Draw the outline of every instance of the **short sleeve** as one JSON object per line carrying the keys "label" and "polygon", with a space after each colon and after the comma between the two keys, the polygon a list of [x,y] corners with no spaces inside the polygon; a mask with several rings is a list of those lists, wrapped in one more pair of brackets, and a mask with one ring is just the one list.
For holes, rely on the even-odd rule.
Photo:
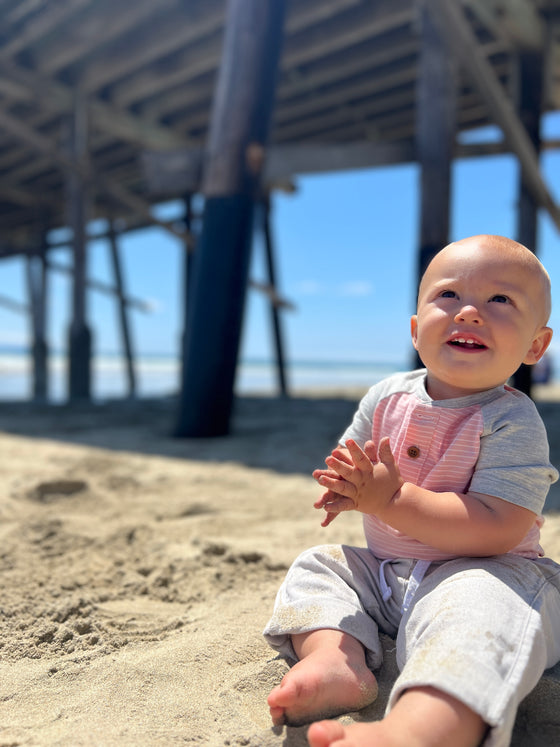
{"label": "short sleeve", "polygon": [[341,445],[345,444],[346,440],[351,439],[355,441],[362,448],[367,440],[371,439],[372,431],[373,414],[378,400],[377,387],[373,385],[360,402],[358,408],[353,417],[352,423],[344,432],[339,441]]}
{"label": "short sleeve", "polygon": [[470,486],[471,491],[495,496],[528,509],[537,514],[541,513],[551,484],[558,479],[558,472],[549,461],[549,447],[545,427],[532,401],[520,393],[510,391],[505,407],[503,401],[488,406],[485,416],[485,424],[480,443],[480,452]]}

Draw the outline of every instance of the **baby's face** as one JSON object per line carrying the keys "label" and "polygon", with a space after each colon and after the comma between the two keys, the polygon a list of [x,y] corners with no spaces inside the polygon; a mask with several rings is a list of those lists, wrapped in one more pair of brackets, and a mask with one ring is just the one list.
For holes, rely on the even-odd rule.
{"label": "baby's face", "polygon": [[421,283],[417,313],[412,319],[412,341],[428,371],[428,393],[435,399],[446,399],[483,391],[505,383],[522,362],[533,364],[541,357],[550,341],[553,332],[546,326],[546,277],[531,257],[526,259],[513,242],[514,249],[497,245],[478,237],[447,246],[431,263]]}

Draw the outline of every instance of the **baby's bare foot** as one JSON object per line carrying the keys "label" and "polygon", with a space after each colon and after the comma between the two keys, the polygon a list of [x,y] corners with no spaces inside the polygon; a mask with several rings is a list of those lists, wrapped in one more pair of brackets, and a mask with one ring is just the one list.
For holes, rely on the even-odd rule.
{"label": "baby's bare foot", "polygon": [[275,725],[289,724],[295,726],[305,724],[320,718],[326,718],[361,709],[375,700],[378,691],[376,679],[364,662],[351,662],[345,652],[339,649],[317,649],[298,662],[285,676],[279,686],[273,689],[268,698],[271,716]]}
{"label": "baby's bare foot", "polygon": [[453,745],[453,747],[475,747],[484,741],[488,728],[481,717],[462,702],[442,691],[427,686],[407,689],[389,713],[382,720],[369,723],[361,723],[345,726],[335,721],[321,721],[311,725],[307,734],[310,747],[370,747],[374,745],[381,747],[441,747],[441,745]]}
{"label": "baby's bare foot", "polygon": [[372,744],[387,744],[383,741],[377,742],[376,724],[356,724],[346,727],[336,721],[321,721],[311,725],[307,737],[310,747],[371,747]]}

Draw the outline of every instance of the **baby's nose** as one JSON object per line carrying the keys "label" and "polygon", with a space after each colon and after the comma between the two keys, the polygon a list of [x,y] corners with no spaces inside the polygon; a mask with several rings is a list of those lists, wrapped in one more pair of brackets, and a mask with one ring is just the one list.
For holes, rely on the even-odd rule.
{"label": "baby's nose", "polygon": [[476,306],[468,304],[462,307],[460,311],[456,314],[455,321],[467,321],[471,323],[480,324],[482,323],[482,317],[479,312]]}

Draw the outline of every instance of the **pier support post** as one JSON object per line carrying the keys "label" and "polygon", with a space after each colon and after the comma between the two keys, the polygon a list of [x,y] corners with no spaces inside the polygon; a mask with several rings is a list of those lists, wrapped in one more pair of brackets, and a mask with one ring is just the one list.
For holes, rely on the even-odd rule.
{"label": "pier support post", "polygon": [[[74,169],[68,173],[68,200],[69,222],[73,232],[73,274],[72,317],[69,333],[69,378],[68,385],[70,401],[87,400],[91,399],[91,351],[92,347],[91,334],[86,318],[86,296],[87,252],[86,229],[88,217],[88,188],[82,170]],[[73,159],[78,163],[85,164],[87,159],[87,142],[88,138],[86,100],[81,94],[77,93],[75,99],[71,127],[70,145]]]}
{"label": "pier support post", "polygon": [[[279,390],[282,396],[286,397],[288,393],[285,370],[285,361],[283,339],[279,309],[272,298],[270,301],[270,309],[271,321],[275,351],[277,377]],[[272,289],[276,291],[276,272],[271,221],[271,197],[269,193],[262,199],[262,215],[268,282]]]}
{"label": "pier support post", "polygon": [[214,99],[203,184],[205,200],[201,235],[194,257],[192,288],[182,361],[181,389],[175,434],[184,437],[218,436],[228,434],[234,398],[234,387],[247,285],[252,240],[254,208],[265,160],[265,150],[274,98],[276,74],[282,37],[285,0],[228,0],[224,45]]}
{"label": "pier support post", "polygon": [[418,279],[420,279],[426,267],[435,254],[449,242],[451,180],[451,168],[453,157],[456,126],[456,67],[451,53],[427,9],[420,5],[421,45],[416,96],[416,140],[417,158],[420,168],[420,220],[418,264]]}
{"label": "pier support post", "polygon": [[133,355],[126,300],[119,250],[117,233],[114,220],[110,220],[108,233],[109,241],[109,245],[117,295],[116,300],[118,307],[122,342],[125,356],[128,387],[128,396],[133,399],[136,395],[136,378],[134,366],[134,355]]}
{"label": "pier support post", "polygon": [[[520,118],[537,153],[539,153],[541,145],[540,126],[542,107],[543,85],[543,58],[540,52],[524,52],[519,55],[518,62],[518,110]],[[539,206],[534,197],[532,192],[527,186],[521,167],[519,167],[518,188],[517,223],[517,240],[536,254],[538,237],[538,212]],[[530,396],[532,387],[532,367],[522,364],[513,376],[513,383],[516,388]]]}
{"label": "pier support post", "polygon": [[46,249],[47,245],[46,236],[46,230],[43,230],[41,240],[41,245],[38,251],[27,255],[26,262],[27,281],[30,311],[32,346],[33,378],[32,395],[34,402],[45,403],[48,398],[48,350],[46,338],[47,293],[48,289],[47,282]]}

